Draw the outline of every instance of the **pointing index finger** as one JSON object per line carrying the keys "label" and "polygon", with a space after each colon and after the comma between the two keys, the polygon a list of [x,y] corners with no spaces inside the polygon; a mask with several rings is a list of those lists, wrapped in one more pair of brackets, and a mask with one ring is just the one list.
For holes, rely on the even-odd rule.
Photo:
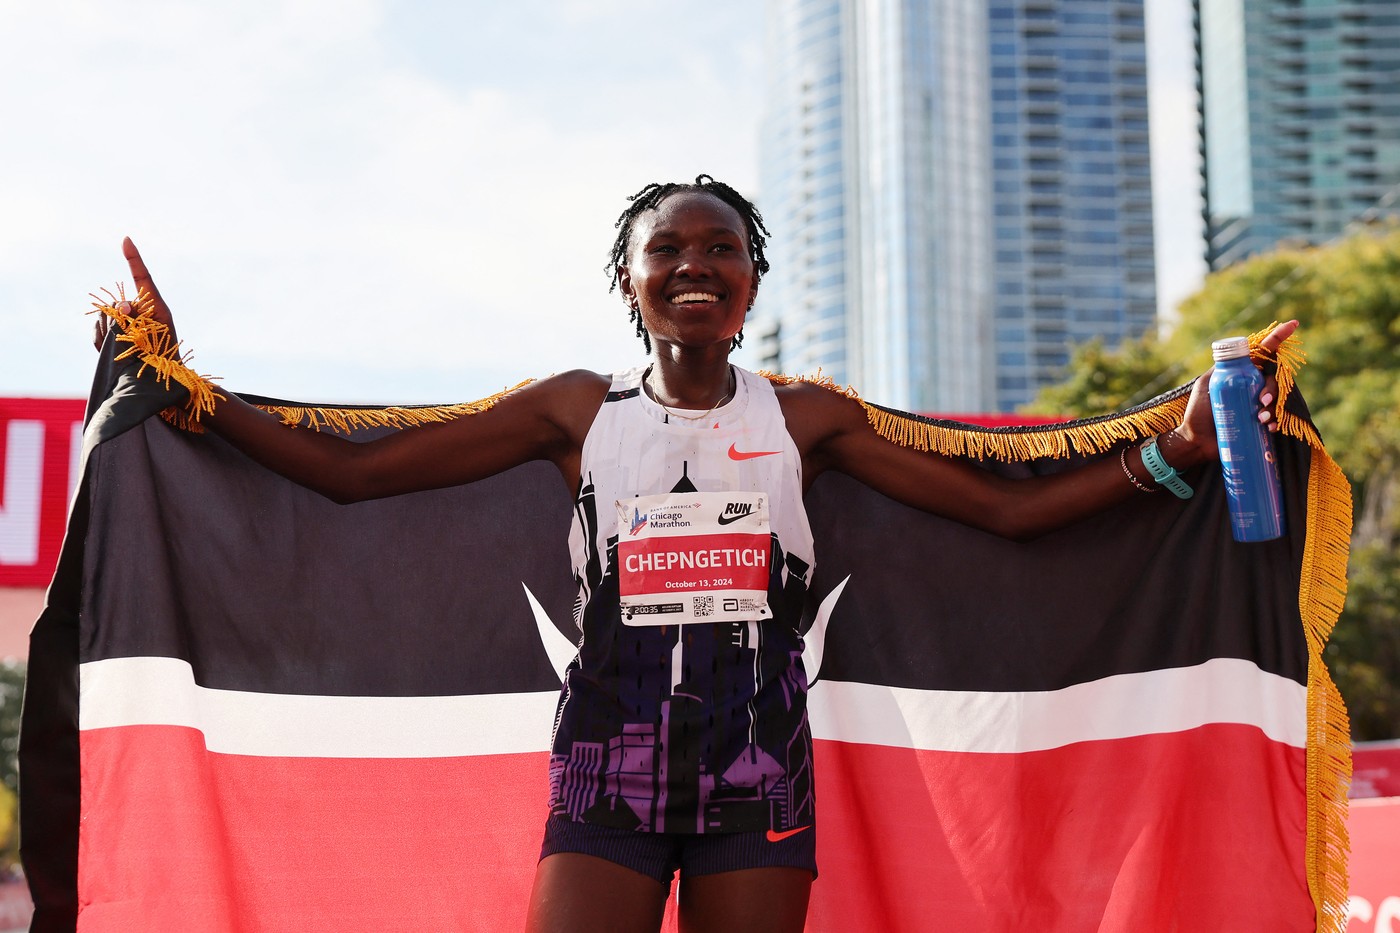
{"label": "pointing index finger", "polygon": [[138,297],[144,292],[150,295],[152,300],[158,304],[162,303],[159,293],[139,252],[130,237],[125,237],[121,248],[128,263]]}

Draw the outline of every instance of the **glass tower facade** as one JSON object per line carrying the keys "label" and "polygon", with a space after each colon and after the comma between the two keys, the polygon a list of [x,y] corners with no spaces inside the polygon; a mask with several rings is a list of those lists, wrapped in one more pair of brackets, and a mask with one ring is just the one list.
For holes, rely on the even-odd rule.
{"label": "glass tower facade", "polygon": [[1208,265],[1215,270],[1286,241],[1321,243],[1338,235],[1353,220],[1398,212],[1394,190],[1400,183],[1400,0],[1195,0],[1205,214]]}
{"label": "glass tower facade", "polygon": [[774,271],[765,279],[753,317],[768,369],[793,373],[823,372],[843,382],[848,376],[848,317],[855,305],[847,284],[856,282],[857,257],[846,231],[853,204],[848,189],[857,157],[852,126],[854,105],[847,84],[849,65],[848,4],[839,0],[812,0],[796,3],[769,3],[767,33],[784,39],[770,44],[768,60],[768,115],[761,132],[761,147],[764,154],[760,204],[773,237],[766,250]]}
{"label": "glass tower facade", "polygon": [[755,315],[771,336],[767,365],[790,372],[822,371],[885,404],[921,411],[1006,411],[1031,399],[1040,386],[1059,380],[1073,342],[1100,336],[1112,343],[1144,332],[1156,320],[1142,0],[769,0],[769,115],[764,128],[762,205],[774,234],[773,266]]}

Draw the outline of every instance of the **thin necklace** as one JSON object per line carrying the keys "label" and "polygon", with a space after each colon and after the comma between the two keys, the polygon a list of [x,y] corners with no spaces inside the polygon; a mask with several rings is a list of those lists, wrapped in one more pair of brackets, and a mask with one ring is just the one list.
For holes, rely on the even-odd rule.
{"label": "thin necklace", "polygon": [[735,391],[733,367],[729,367],[730,386],[725,394],[707,410],[698,415],[686,415],[670,408],[664,403],[651,380],[652,368],[648,367],[644,379],[651,396],[663,409],[668,415],[687,421],[699,421],[707,418],[719,407],[731,399]]}

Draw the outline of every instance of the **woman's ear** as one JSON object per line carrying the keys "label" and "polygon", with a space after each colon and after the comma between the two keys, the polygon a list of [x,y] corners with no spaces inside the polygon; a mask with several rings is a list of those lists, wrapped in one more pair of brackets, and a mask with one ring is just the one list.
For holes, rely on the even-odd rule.
{"label": "woman's ear", "polygon": [[626,266],[619,266],[617,269],[617,275],[618,287],[628,307],[633,309],[637,309],[637,300],[635,290],[631,283],[630,273]]}

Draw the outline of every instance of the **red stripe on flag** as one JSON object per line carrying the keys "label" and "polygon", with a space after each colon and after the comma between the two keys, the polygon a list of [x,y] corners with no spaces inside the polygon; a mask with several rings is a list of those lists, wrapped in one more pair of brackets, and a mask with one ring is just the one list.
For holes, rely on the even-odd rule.
{"label": "red stripe on flag", "polygon": [[[809,931],[1266,929],[1304,930],[1312,913],[1302,864],[1304,751],[1270,741],[1251,726],[1213,725],[1185,732],[1079,744],[1048,751],[1013,754],[946,753],[818,741],[817,756],[821,880],[815,885]],[[196,731],[177,727],[135,726],[88,731],[82,737],[84,815],[79,868],[82,930],[200,932],[274,926],[311,933],[410,929],[503,930],[522,927],[546,808],[544,753],[431,759],[299,759],[209,754]]]}
{"label": "red stripe on flag", "polygon": [[522,928],[546,814],[547,780],[545,753],[432,759],[343,759],[234,756],[206,752],[199,732],[179,727],[135,726],[84,732],[81,741],[83,818],[80,832],[79,877],[80,928],[86,933],[204,933],[273,929],[313,933],[406,930],[509,930]]}
{"label": "red stripe on flag", "polygon": [[1273,742],[1252,726],[1212,725],[1184,732],[1076,744],[1047,751],[1004,754],[930,752],[832,742],[816,743],[820,880],[814,888],[809,930],[1143,931],[1312,930],[1313,910],[1303,869],[1305,750]]}

